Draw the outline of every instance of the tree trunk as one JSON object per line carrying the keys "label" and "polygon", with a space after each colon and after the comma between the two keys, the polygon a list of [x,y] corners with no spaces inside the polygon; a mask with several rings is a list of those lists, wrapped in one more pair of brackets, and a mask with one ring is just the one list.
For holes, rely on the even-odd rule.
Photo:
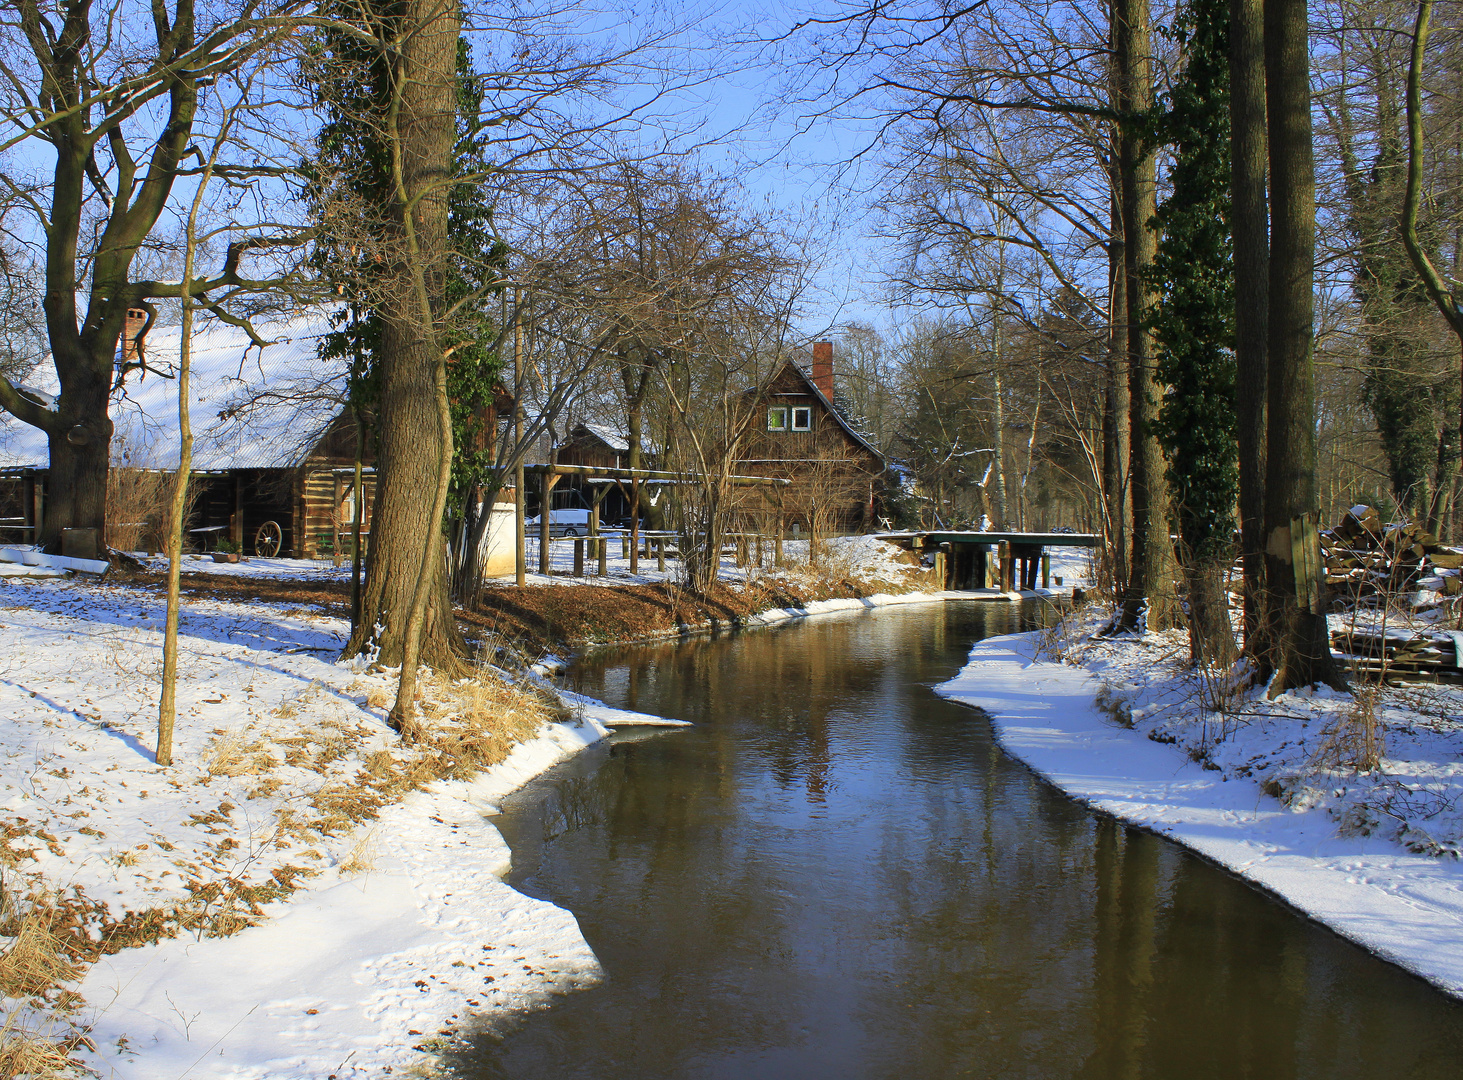
{"label": "tree trunk", "polygon": [[1173,624],[1177,613],[1168,517],[1168,496],[1163,453],[1154,429],[1158,417],[1160,388],[1155,379],[1155,352],[1151,329],[1146,325],[1153,298],[1148,282],[1157,240],[1148,224],[1156,210],[1155,160],[1136,121],[1152,105],[1152,63],[1147,0],[1118,0],[1113,7],[1115,59],[1118,66],[1119,110],[1124,118],[1118,132],[1118,159],[1125,255],[1124,275],[1127,311],[1127,352],[1130,395],[1133,529],[1130,577],[1120,624],[1126,629],[1137,629],[1144,620],[1150,629],[1165,629]]}
{"label": "tree trunk", "polygon": [[1244,580],[1244,643],[1251,660],[1261,665],[1271,650],[1259,640],[1264,582],[1263,512],[1265,469],[1269,228],[1266,192],[1267,152],[1265,107],[1264,38],[1262,0],[1230,0],[1232,222],[1235,289],[1235,345],[1237,374],[1237,419],[1242,563]]}
{"label": "tree trunk", "polygon": [[1269,263],[1266,480],[1264,509],[1267,634],[1273,634],[1271,694],[1321,681],[1339,687],[1342,678],[1330,651],[1326,620],[1319,603],[1306,601],[1310,586],[1293,563],[1292,521],[1317,511],[1315,483],[1316,446],[1313,362],[1314,182],[1306,0],[1264,0],[1265,61],[1271,196],[1271,242]]}
{"label": "tree trunk", "polygon": [[1117,201],[1117,174],[1113,169],[1112,235],[1109,246],[1110,303],[1107,382],[1104,407],[1104,493],[1110,525],[1108,543],[1114,597],[1123,595],[1128,585],[1128,546],[1131,533],[1131,495],[1129,486],[1131,435],[1131,401],[1129,388],[1126,337],[1127,309],[1124,270],[1125,255],[1120,208]]}
{"label": "tree trunk", "polygon": [[162,766],[172,765],[172,745],[176,714],[176,694],[181,596],[180,583],[182,544],[193,443],[190,418],[191,395],[189,388],[191,360],[191,338],[194,312],[186,287],[192,268],[197,207],[195,198],[194,215],[189,224],[185,267],[179,366],[177,378],[178,406],[180,429],[180,458],[170,499],[167,550],[169,561],[166,595],[164,639],[155,763]]}
{"label": "tree trunk", "polygon": [[993,461],[995,493],[996,529],[1007,530],[1010,526],[1005,478],[1004,391],[999,366],[999,329],[997,329],[996,366],[993,372],[993,409],[992,413],[993,435]]}
{"label": "tree trunk", "polygon": [[345,649],[345,656],[377,650],[376,663],[397,667],[415,651],[420,663],[453,673],[467,649],[452,614],[438,497],[424,509],[425,494],[439,493],[444,449],[451,446],[450,426],[444,432],[439,409],[439,369],[443,361],[435,318],[444,297],[449,187],[455,134],[455,73],[460,24],[457,6],[429,0],[407,0],[402,9],[399,53],[395,59],[395,101],[383,103],[393,146],[396,192],[391,209],[402,258],[383,278],[381,316],[378,484],[362,600],[362,617]]}
{"label": "tree trunk", "polygon": [[113,425],[109,415],[109,399],[113,366],[110,357],[103,372],[98,376],[96,364],[87,363],[82,372],[72,370],[58,404],[59,430],[48,433],[49,456],[48,493],[43,529],[36,540],[48,551],[60,552],[63,528],[95,528],[99,545],[106,548],[106,492]]}
{"label": "tree trunk", "polygon": [[[1419,0],[1406,84],[1406,116],[1408,135],[1408,165],[1401,225],[1401,233],[1405,248],[1428,296],[1458,337],[1460,348],[1460,390],[1463,390],[1463,311],[1450,284],[1437,271],[1418,237],[1417,224],[1425,156],[1422,95],[1422,73],[1430,32],[1430,19],[1433,0]],[[1452,491],[1460,478],[1450,469],[1446,477],[1439,467],[1438,487]],[[1460,392],[1458,440],[1463,444],[1463,393]],[[1457,467],[1463,466],[1463,445],[1455,451]],[[1444,532],[1440,511],[1438,533]],[[1458,253],[1454,252],[1456,276]]]}

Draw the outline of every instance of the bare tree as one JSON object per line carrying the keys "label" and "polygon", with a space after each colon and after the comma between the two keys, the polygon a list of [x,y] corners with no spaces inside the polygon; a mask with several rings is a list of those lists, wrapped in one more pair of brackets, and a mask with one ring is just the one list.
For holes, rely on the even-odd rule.
{"label": "bare tree", "polygon": [[[9,379],[0,378],[0,408],[47,433],[50,450],[50,497],[40,542],[54,546],[64,528],[89,526],[105,537],[105,501],[112,425],[108,411],[118,342],[130,308],[150,308],[153,300],[181,298],[184,289],[225,319],[232,298],[257,286],[246,273],[246,258],[278,243],[291,247],[299,238],[268,227],[235,233],[214,274],[186,283],[134,278],[134,266],[181,179],[196,177],[201,169],[188,165],[194,133],[209,123],[201,88],[251,65],[292,29],[299,0],[247,0],[227,11],[197,10],[192,0],[159,5],[140,18],[134,8],[68,0],[52,8],[33,0],[16,0],[0,23],[7,44],[1,62],[0,119],[9,130],[0,147],[10,152],[0,182],[10,197],[29,212],[24,227],[13,214],[5,223],[17,239],[45,247],[43,304],[49,349],[62,391],[52,406],[21,394]],[[28,170],[47,153],[52,160],[43,184]]]}

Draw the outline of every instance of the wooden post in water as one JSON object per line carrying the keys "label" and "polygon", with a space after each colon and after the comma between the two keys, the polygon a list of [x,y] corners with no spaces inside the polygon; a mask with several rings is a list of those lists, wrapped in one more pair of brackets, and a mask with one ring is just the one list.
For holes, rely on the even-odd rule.
{"label": "wooden post in water", "polygon": [[1008,592],[1012,590],[1014,569],[1009,541],[999,541],[999,562],[1000,590]]}

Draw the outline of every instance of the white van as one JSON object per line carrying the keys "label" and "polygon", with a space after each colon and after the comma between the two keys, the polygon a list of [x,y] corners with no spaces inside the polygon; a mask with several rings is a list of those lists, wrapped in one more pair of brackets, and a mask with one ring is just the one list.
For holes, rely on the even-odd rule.
{"label": "white van", "polygon": [[[550,537],[575,537],[588,535],[590,514],[588,509],[565,508],[549,510]],[[538,535],[540,527],[540,518],[536,516],[525,521],[525,530],[532,535]]]}

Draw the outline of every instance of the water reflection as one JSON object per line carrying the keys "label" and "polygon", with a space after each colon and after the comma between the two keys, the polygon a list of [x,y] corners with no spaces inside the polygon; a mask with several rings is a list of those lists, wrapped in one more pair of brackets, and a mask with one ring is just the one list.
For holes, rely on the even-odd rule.
{"label": "water reflection", "polygon": [[894,610],[811,622],[729,638],[599,655],[575,671],[582,690],[624,706],[695,721],[696,729],[622,741],[510,799],[502,823],[515,855],[514,885],[573,910],[609,976],[606,982],[482,1038],[456,1065],[465,1076],[488,1078],[1066,1077],[1123,1078],[1456,1077],[1463,1057],[1463,1010],[1413,979],[1347,945],[1168,843],[1093,816],[998,751],[982,716],[933,696],[928,687],[955,672],[974,638],[1018,628],[1032,613],[971,604]]}

